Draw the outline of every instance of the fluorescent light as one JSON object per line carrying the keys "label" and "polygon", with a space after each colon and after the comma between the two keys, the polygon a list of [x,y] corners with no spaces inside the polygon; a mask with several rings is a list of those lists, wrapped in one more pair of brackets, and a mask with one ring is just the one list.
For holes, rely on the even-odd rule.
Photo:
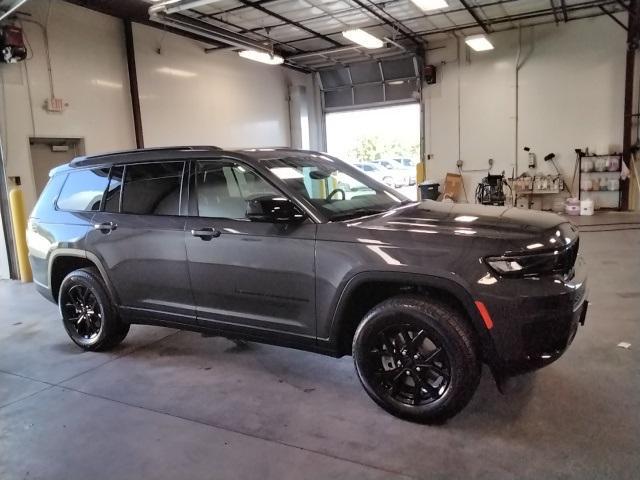
{"label": "fluorescent light", "polygon": [[272,65],[279,65],[283,63],[284,59],[280,56],[258,51],[252,50],[244,50],[239,52],[239,56],[243,58],[267,64]]}
{"label": "fluorescent light", "polygon": [[487,38],[484,34],[475,35],[471,36],[465,38],[465,43],[471,48],[475,51],[485,51],[494,49],[493,45]]}
{"label": "fluorescent light", "polygon": [[368,49],[375,49],[383,47],[384,43],[382,40],[372,35],[361,29],[357,28],[344,31],[342,33],[344,37]]}
{"label": "fluorescent light", "polygon": [[157,72],[177,77],[181,77],[188,78],[197,76],[197,74],[193,72],[188,71],[169,67],[162,67],[155,70],[158,71]]}
{"label": "fluorescent light", "polygon": [[449,6],[446,0],[410,0],[423,11],[427,11],[446,8]]}
{"label": "fluorescent light", "polygon": [[94,79],[90,81],[94,85],[102,87],[117,89],[121,89],[123,88],[123,84],[121,83],[115,82],[99,79]]}

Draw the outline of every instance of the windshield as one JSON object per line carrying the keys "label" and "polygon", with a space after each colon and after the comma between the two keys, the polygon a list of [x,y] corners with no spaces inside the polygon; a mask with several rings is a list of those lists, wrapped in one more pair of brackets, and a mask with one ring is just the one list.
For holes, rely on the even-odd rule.
{"label": "windshield", "polygon": [[289,187],[312,204],[326,216],[330,221],[341,220],[383,212],[409,201],[405,197],[344,162],[328,156],[310,154],[271,159],[265,162],[268,169]]}

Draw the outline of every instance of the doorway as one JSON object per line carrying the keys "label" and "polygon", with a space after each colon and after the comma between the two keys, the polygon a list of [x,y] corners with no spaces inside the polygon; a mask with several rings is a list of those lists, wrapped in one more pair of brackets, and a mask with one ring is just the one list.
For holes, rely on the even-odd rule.
{"label": "doorway", "polygon": [[30,144],[30,152],[36,196],[39,196],[48,181],[50,170],[58,166],[68,163],[74,158],[84,154],[84,139],[80,138],[31,137],[29,140]]}
{"label": "doorway", "polygon": [[385,176],[377,171],[392,172],[394,177],[400,179],[394,187],[409,198],[415,199],[417,194],[415,183],[416,166],[420,158],[420,106],[417,102],[401,105],[326,113],[326,127],[327,153],[355,165],[364,171],[377,170],[372,176]]}

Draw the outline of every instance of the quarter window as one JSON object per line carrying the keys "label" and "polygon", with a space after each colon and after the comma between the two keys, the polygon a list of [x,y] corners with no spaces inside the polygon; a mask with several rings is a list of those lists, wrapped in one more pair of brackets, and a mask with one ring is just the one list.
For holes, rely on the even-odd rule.
{"label": "quarter window", "polygon": [[247,202],[262,197],[282,196],[283,195],[256,173],[248,168],[233,162],[221,161],[203,161],[197,163],[197,199],[199,216],[204,217],[239,219],[246,219]]}
{"label": "quarter window", "polygon": [[[109,211],[115,211],[116,196],[121,197],[120,213],[147,215],[179,215],[181,191],[181,182],[184,162],[168,162],[164,163],[155,163],[126,165],[124,169],[124,187],[121,186],[122,180],[122,173],[114,169],[105,207]],[[123,188],[121,196],[119,188]]]}
{"label": "quarter window", "polygon": [[82,170],[69,173],[56,203],[58,209],[70,211],[94,211],[99,210],[103,194],[107,186],[109,171],[108,167],[104,169]]}

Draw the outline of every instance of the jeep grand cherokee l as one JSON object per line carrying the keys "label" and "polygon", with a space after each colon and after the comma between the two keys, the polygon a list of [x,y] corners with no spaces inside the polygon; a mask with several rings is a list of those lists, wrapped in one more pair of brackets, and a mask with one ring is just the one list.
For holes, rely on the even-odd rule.
{"label": "jeep grand cherokee l", "polygon": [[179,147],[141,150],[78,158],[54,170],[29,219],[28,236],[31,263],[38,290],[58,305],[64,327],[75,343],[85,350],[105,350],[123,341],[132,323],[153,324],[302,349],[335,356],[352,355],[360,381],[373,400],[393,415],[419,422],[440,422],[456,414],[469,402],[479,382],[483,361],[498,378],[541,367],[557,359],[571,342],[586,313],[586,280],[575,228],[558,215],[509,208],[410,200],[344,162],[321,153],[286,149],[223,150],[213,147]]}

